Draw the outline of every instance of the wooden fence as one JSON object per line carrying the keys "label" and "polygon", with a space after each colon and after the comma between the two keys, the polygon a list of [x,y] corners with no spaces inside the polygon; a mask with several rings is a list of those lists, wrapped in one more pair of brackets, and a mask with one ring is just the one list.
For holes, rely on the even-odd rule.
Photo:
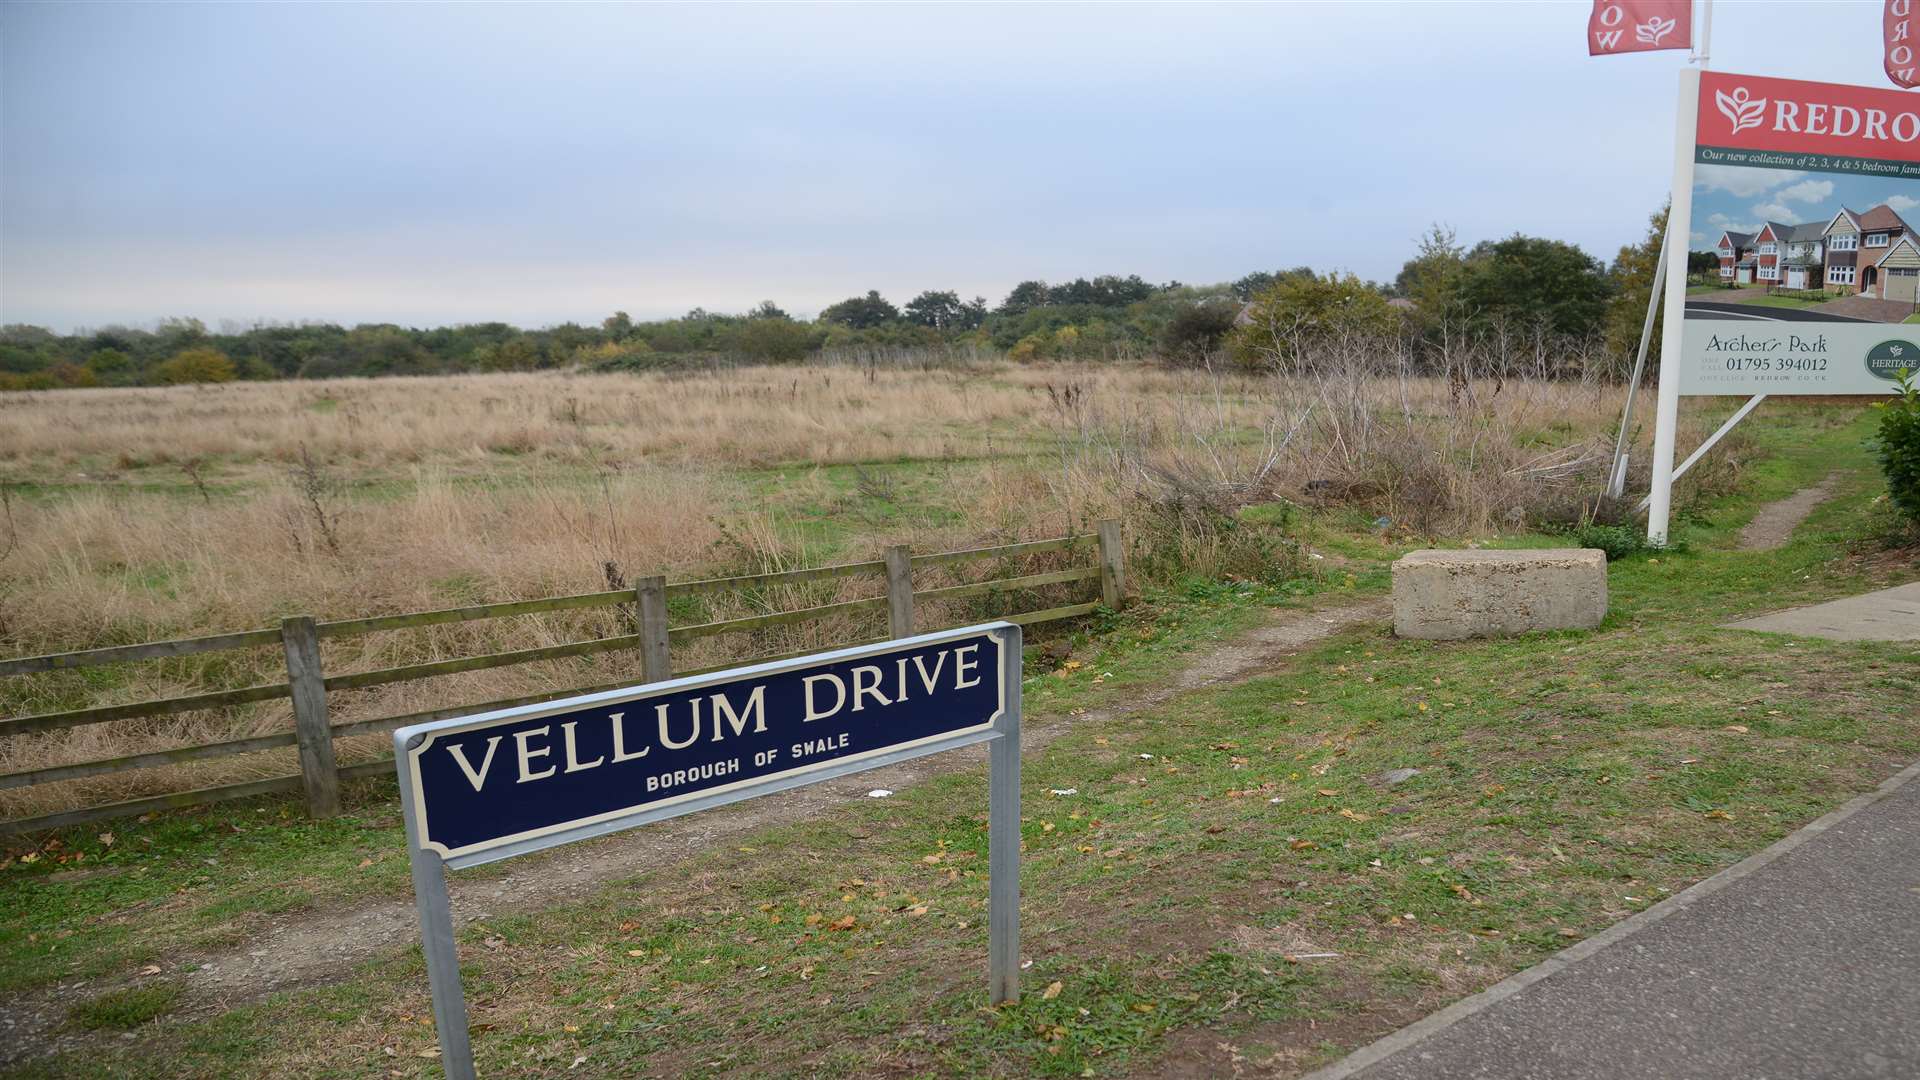
{"label": "wooden fence", "polygon": [[[166,794],[0,822],[0,832],[27,832],[276,792],[303,791],[310,815],[324,819],[339,813],[339,780],[391,773],[392,757],[336,767],[334,739],[389,732],[406,725],[632,685],[632,680],[337,724],[329,720],[328,693],[477,670],[628,649],[638,651],[643,682],[802,655],[761,656],[703,668],[673,670],[673,644],[849,613],[886,610],[890,639],[937,628],[916,626],[915,601],[955,600],[1098,579],[1101,599],[999,617],[1022,626],[1071,618],[1124,604],[1124,563],[1119,522],[1101,521],[1096,534],[915,556],[904,546],[889,547],[881,560],[795,571],[667,584],[663,577],[646,578],[630,589],[330,622],[303,616],[288,618],[277,628],[103,648],[0,661],[0,677],[274,645],[283,647],[288,681],[178,697],[0,719],[0,737],[291,698],[294,731],[0,774],[0,790],[295,746],[301,773]],[[578,642],[336,675],[325,674],[320,643],[377,632],[556,611],[625,605],[638,609],[637,632]],[[669,599],[869,575],[885,578],[886,595],[748,617],[674,627],[667,625]],[[1098,553],[1095,565],[915,591],[912,575],[916,569],[994,558],[1076,549],[1091,539]]]}

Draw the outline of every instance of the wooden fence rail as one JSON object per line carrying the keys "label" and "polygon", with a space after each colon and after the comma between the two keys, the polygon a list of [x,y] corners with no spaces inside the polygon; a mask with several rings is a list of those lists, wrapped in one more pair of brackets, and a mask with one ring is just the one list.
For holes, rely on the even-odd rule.
{"label": "wooden fence rail", "polygon": [[[301,791],[314,818],[338,814],[340,780],[381,774],[391,768],[391,758],[340,767],[334,761],[335,739],[388,732],[410,724],[628,686],[633,680],[338,724],[329,721],[328,693],[451,674],[619,650],[637,650],[643,682],[804,655],[767,656],[675,672],[670,657],[674,645],[717,635],[741,633],[844,614],[886,610],[888,637],[841,644],[866,644],[935,629],[917,625],[916,602],[958,600],[1098,579],[1100,599],[998,617],[1024,625],[1074,618],[1125,603],[1124,558],[1119,521],[1101,521],[1096,533],[992,547],[916,555],[903,546],[889,547],[881,560],[782,572],[668,584],[662,576],[644,579],[629,589],[329,622],[301,616],[285,619],[279,628],[101,648],[0,661],[1,677],[275,645],[284,649],[287,682],[0,720],[0,737],[291,698],[295,730],[251,737],[0,774],[1,790],[294,746],[298,750],[300,774],[152,796],[32,817],[0,821],[0,833],[27,832],[269,793]],[[637,612],[636,632],[605,638],[336,675],[324,674],[321,642],[379,632],[556,611],[626,605]],[[669,627],[668,601],[678,598],[869,575],[885,579],[886,595],[721,621]],[[1091,540],[1098,560],[1090,566],[914,591],[914,571],[968,561],[1076,550]]]}

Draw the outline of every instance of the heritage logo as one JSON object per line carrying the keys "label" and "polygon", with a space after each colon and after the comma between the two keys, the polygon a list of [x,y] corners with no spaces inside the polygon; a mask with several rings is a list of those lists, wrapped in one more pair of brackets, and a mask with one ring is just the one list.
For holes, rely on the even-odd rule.
{"label": "heritage logo", "polygon": [[1920,369],[1920,347],[1909,341],[1901,340],[1889,340],[1876,345],[1866,353],[1865,361],[1868,371],[1876,377],[1891,381],[1898,381],[1900,372]]}

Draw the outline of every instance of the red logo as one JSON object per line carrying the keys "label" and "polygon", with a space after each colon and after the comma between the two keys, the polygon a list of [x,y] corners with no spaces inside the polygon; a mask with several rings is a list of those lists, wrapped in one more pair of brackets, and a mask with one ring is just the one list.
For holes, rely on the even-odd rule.
{"label": "red logo", "polygon": [[1920,98],[1886,89],[1710,72],[1702,72],[1696,141],[1701,146],[1920,162]]}
{"label": "red logo", "polygon": [[1692,0],[1596,0],[1589,18],[1588,35],[1589,55],[1595,55],[1691,48]]}

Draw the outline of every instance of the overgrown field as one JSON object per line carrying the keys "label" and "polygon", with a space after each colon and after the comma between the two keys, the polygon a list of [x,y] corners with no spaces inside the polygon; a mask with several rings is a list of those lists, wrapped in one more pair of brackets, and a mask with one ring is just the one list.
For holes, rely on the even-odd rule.
{"label": "overgrown field", "polygon": [[[1387,562],[1421,539],[1375,529],[1342,508],[1303,511],[1289,527],[1328,557],[1284,584],[1190,580],[1177,590],[1149,584],[1140,604],[1075,644],[1074,662],[1029,667],[1028,719],[1052,741],[1027,757],[1024,780],[1023,999],[1016,1007],[984,1008],[985,773],[973,768],[730,839],[542,911],[489,909],[459,941],[483,1073],[521,1076],[1293,1076],[1658,902],[1876,783],[1920,752],[1920,655],[1910,645],[1829,642],[1721,629],[1729,618],[1913,579],[1912,552],[1886,552],[1884,487],[1862,448],[1868,426],[1858,407],[1788,405],[1765,412],[1737,494],[1704,501],[1684,527],[1687,551],[1636,555],[1611,565],[1612,613],[1600,629],[1485,642],[1406,642],[1371,624],[1298,649],[1245,682],[1194,688],[1133,712],[1124,707],[1275,609],[1341,604],[1385,588]],[[327,981],[237,1004],[205,989],[202,963],[245,971],[273,928],[408,897],[407,874],[391,781],[356,785],[347,818],[311,823],[283,799],[69,832],[0,861],[0,1008],[50,1010],[63,1053],[21,1065],[19,1076],[437,1076],[424,969],[409,941],[366,951],[370,962]],[[1755,509],[1833,473],[1835,494],[1778,551],[1739,551],[1738,531]],[[1527,532],[1497,542],[1550,545],[1557,537]]]}
{"label": "overgrown field", "polygon": [[[17,656],[274,625],[289,614],[334,619],[612,589],[657,572],[676,580],[872,558],[890,542],[930,552],[1061,535],[1109,515],[1125,519],[1136,582],[1286,578],[1302,565],[1290,513],[1331,508],[1403,535],[1485,536],[1579,517],[1598,488],[1621,390],[1605,384],[1509,377],[1419,378],[1352,362],[1315,378],[1220,376],[1135,365],[757,367],[644,375],[514,374],[0,394],[0,655]],[[0,714],[16,716],[283,681],[279,649],[266,649],[0,680]],[[622,612],[601,609],[371,635],[326,645],[329,675],[623,633]],[[102,724],[48,736],[0,739],[0,773],[289,730],[284,700],[224,712]],[[460,674],[333,695],[335,722],[611,681],[631,674],[632,658],[614,655]],[[12,816],[145,793],[293,772],[290,752],[274,752],[0,792],[0,814]],[[877,636],[849,618],[700,643],[675,659],[685,667]],[[874,595],[878,583],[849,580],[676,609],[675,625]],[[1028,609],[1087,598],[1058,587],[1020,600]],[[989,617],[990,605],[928,612],[929,623]],[[378,737],[342,745],[343,763],[379,752]],[[1726,481],[1739,450],[1700,473],[1710,485]],[[1050,565],[979,568],[990,577],[1048,569]]]}

